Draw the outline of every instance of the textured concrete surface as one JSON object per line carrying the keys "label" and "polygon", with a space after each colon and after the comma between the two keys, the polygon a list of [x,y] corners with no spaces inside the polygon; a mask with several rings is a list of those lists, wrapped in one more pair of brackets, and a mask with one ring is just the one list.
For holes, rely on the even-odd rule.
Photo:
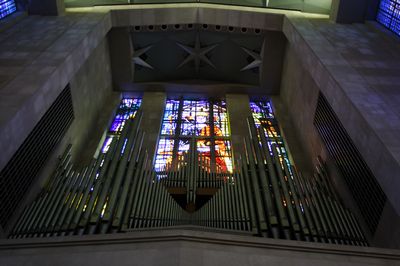
{"label": "textured concrete surface", "polygon": [[[400,132],[399,91],[399,78],[398,73],[400,65],[399,60],[400,52],[398,39],[378,29],[375,25],[335,25],[326,20],[310,20],[302,18],[289,16],[285,19],[283,31],[300,59],[300,63],[307,71],[318,88],[322,91],[348,133],[370,167],[385,193],[397,216],[400,214],[400,195],[397,188],[400,187],[400,179],[399,175],[400,167],[400,157],[399,153],[400,141],[398,137]],[[386,227],[386,235],[394,240],[387,243],[391,245],[398,236],[392,234],[390,227]]]}
{"label": "textured concrete surface", "polygon": [[244,143],[244,138],[249,136],[248,124],[246,119],[251,116],[251,112],[249,106],[249,96],[246,94],[227,94],[225,98],[226,99],[227,109],[229,117],[230,126],[231,132],[231,139],[234,158],[236,160],[240,159],[240,155],[245,154]]}
{"label": "textured concrete surface", "polygon": [[122,234],[96,236],[35,239],[5,240],[0,242],[0,264],[5,266],[18,265],[107,265],[228,265],[308,265],[324,266],[346,265],[351,266],[360,265],[400,265],[400,251],[361,247],[348,247],[335,245],[279,240],[240,235],[227,234],[216,232],[206,232],[197,227],[183,228],[178,228],[146,230]]}
{"label": "textured concrete surface", "polygon": [[[0,158],[0,169],[7,162],[60,92],[73,77],[112,27],[133,25],[189,23],[199,23],[220,24],[241,27],[252,27],[279,31],[282,30],[298,56],[300,63],[309,75],[310,83],[322,90],[351,137],[369,165],[388,197],[396,213],[400,214],[400,194],[397,190],[400,186],[400,142],[399,80],[399,41],[386,32],[378,30],[372,25],[336,25],[328,21],[327,16],[318,16],[286,11],[202,4],[161,5],[98,7],[69,10],[65,17],[41,17],[29,16],[10,28],[0,32],[0,147],[2,154]],[[304,97],[311,106],[315,98]],[[318,143],[314,143],[314,150],[320,149]],[[311,115],[298,112],[299,117]]]}
{"label": "textured concrete surface", "polygon": [[166,94],[162,92],[145,92],[142,99],[141,110],[143,111],[142,124],[141,129],[145,134],[144,139],[143,148],[147,150],[149,158],[153,159],[155,155],[156,150],[159,137],[159,133],[161,130],[161,126],[165,105],[166,98]]}
{"label": "textured concrete surface", "polygon": [[1,169],[16,150],[58,95],[73,77],[92,52],[99,44],[111,27],[110,17],[103,13],[94,14],[76,14],[60,17],[42,17],[30,16],[24,19],[11,28],[0,33],[1,50],[0,55],[0,146],[2,153],[0,160]]}

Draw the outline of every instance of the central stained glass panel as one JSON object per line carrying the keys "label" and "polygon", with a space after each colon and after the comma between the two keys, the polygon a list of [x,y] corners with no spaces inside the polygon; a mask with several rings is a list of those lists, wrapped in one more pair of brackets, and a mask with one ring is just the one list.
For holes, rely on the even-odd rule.
{"label": "central stained glass panel", "polygon": [[228,114],[226,108],[226,103],[222,101],[190,100],[167,100],[162,124],[161,135],[158,146],[155,163],[155,167],[156,171],[162,171],[170,169],[179,162],[183,160],[183,156],[190,150],[191,145],[191,140],[194,140],[197,151],[202,158],[208,162],[209,169],[214,172],[232,172],[232,157]]}

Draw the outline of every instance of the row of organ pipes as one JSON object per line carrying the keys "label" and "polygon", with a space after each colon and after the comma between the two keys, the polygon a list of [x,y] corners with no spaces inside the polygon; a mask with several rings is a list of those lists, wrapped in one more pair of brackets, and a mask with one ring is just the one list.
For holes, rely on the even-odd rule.
{"label": "row of organ pipes", "polygon": [[[119,138],[112,142],[108,152],[102,153],[87,166],[78,172],[71,162],[71,147],[69,146],[60,158],[57,168],[46,186],[37,197],[34,202],[26,207],[9,236],[11,238],[41,237],[126,232],[134,229],[186,225],[193,225],[224,230],[234,230],[265,237],[353,245],[368,245],[356,218],[341,202],[331,182],[323,163],[320,160],[312,177],[303,177],[286,160],[282,160],[278,153],[277,144],[268,139],[261,128],[257,128],[252,117],[248,119],[250,136],[244,140],[246,152],[236,162],[232,173],[223,173],[217,168],[212,168],[208,160],[197,152],[195,141],[191,141],[190,150],[174,165],[167,166],[163,169],[154,170],[151,159],[142,147],[144,134],[140,129],[142,114],[139,110],[134,119],[128,120]],[[197,191],[203,188],[214,189],[215,193],[205,205],[195,208]],[[181,188],[185,190],[187,206],[193,206],[188,211],[181,207],[170,193],[170,188]]]}

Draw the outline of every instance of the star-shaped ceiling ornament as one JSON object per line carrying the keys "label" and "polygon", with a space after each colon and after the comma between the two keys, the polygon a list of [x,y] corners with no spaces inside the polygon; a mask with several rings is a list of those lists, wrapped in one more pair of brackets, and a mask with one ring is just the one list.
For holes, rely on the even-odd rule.
{"label": "star-shaped ceiling ornament", "polygon": [[257,68],[259,69],[259,73],[262,73],[262,67],[264,52],[265,43],[265,39],[264,39],[261,50],[259,54],[246,48],[242,47],[241,48],[249,55],[253,58],[253,61],[251,62],[240,70],[240,71],[244,71],[252,69]]}
{"label": "star-shaped ceiling ornament", "polygon": [[199,40],[199,35],[196,35],[196,38],[194,47],[192,47],[175,42],[180,47],[186,52],[188,53],[188,55],[184,60],[177,68],[177,69],[188,63],[193,60],[194,60],[196,73],[200,72],[199,71],[200,63],[202,61],[214,68],[216,68],[215,66],[209,59],[206,55],[208,53],[216,47],[218,46],[218,44],[208,45],[210,46],[201,47],[200,38]]}
{"label": "star-shaped ceiling ornament", "polygon": [[139,65],[146,68],[153,69],[154,69],[152,66],[143,59],[140,57],[153,47],[153,45],[149,45],[149,46],[144,47],[137,50],[134,50],[133,54],[132,59],[133,64]]}

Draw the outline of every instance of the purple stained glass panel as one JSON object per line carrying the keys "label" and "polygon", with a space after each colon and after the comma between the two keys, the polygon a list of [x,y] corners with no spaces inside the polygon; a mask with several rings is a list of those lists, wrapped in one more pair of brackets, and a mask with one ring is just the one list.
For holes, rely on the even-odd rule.
{"label": "purple stained glass panel", "polygon": [[289,161],[283,138],[280,132],[279,127],[274,115],[271,103],[268,101],[263,102],[259,102],[250,102],[250,107],[252,114],[256,127],[260,128],[265,135],[267,139],[267,143],[270,154],[273,155],[272,150],[274,144],[280,161],[283,169],[283,162],[290,166],[290,161]]}
{"label": "purple stained glass panel", "polygon": [[5,17],[15,12],[16,11],[16,7],[15,2],[14,0],[0,0],[0,19]]}
{"label": "purple stained glass panel", "polygon": [[400,35],[400,1],[398,0],[381,0],[377,14],[376,20],[392,31],[396,33],[398,35]]}
{"label": "purple stained glass panel", "polygon": [[141,99],[135,98],[123,98],[120,103],[118,109],[109,129],[105,140],[103,143],[101,150],[102,153],[107,153],[112,142],[113,141],[119,138],[124,126],[127,119],[134,117],[141,104]]}

